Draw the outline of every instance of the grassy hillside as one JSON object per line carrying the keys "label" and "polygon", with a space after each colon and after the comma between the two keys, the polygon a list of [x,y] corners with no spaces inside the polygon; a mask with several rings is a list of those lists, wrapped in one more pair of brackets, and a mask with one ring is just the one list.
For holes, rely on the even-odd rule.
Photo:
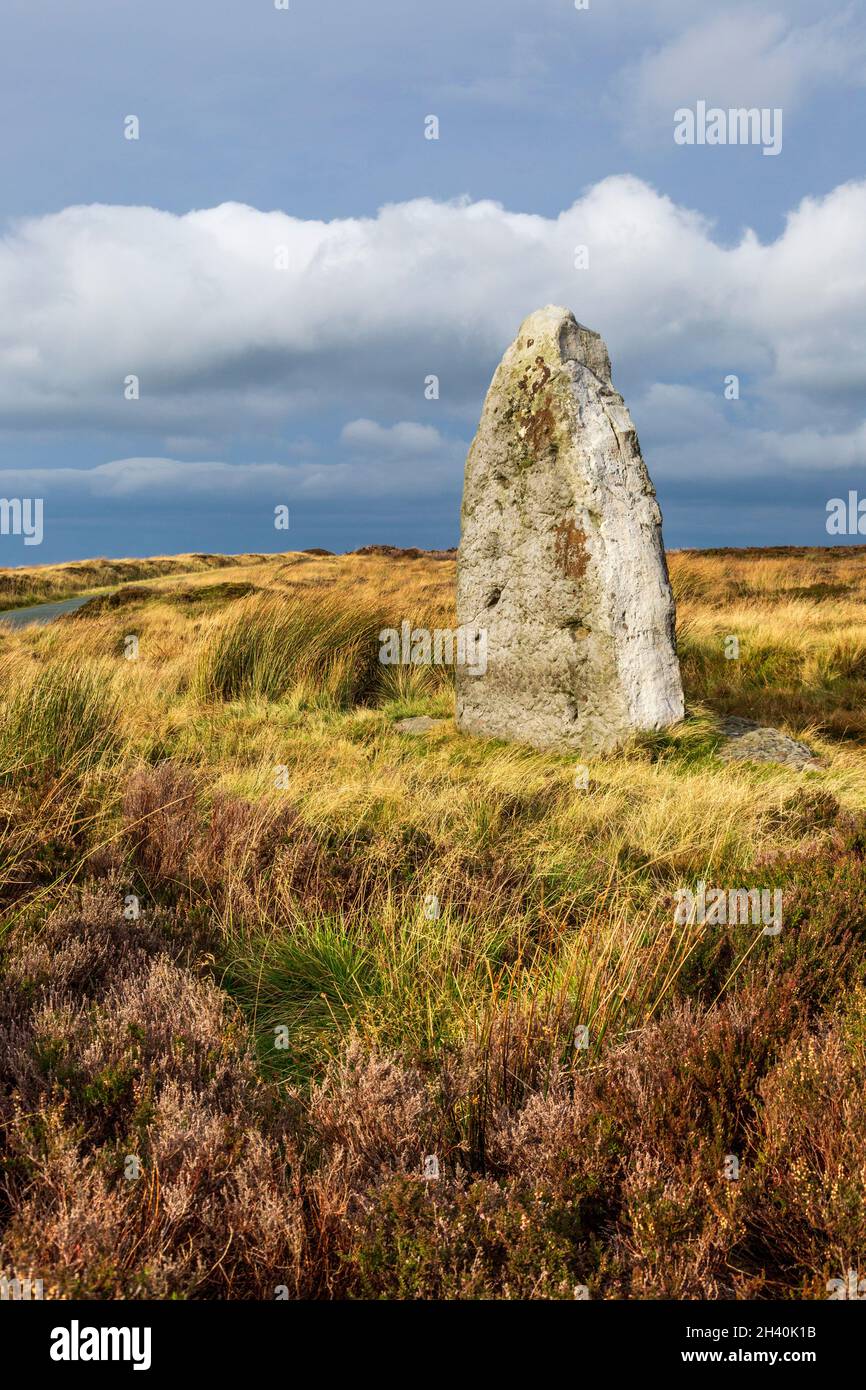
{"label": "grassy hillside", "polygon": [[123,583],[149,581],[166,577],[193,575],[218,569],[232,568],[270,562],[273,557],[261,555],[233,556],[192,554],[148,559],[97,559],[38,567],[0,568],[0,611],[57,600]]}
{"label": "grassy hillside", "polygon": [[[377,634],[382,626],[453,624],[454,558],[418,555],[179,557],[108,576],[100,561],[83,587],[121,586],[50,627],[0,631],[0,1267],[38,1277],[59,1297],[383,1297],[612,1298],[826,1297],[826,1281],[866,1263],[866,1024],[864,874],[866,791],[866,557],[844,550],[671,555],[688,715],[683,725],[590,765],[589,788],[575,786],[575,760],[457,734],[449,670],[379,666]],[[773,938],[750,926],[676,926],[676,890],[697,884],[783,890],[784,930]],[[719,719],[730,713],[770,723],[809,743],[822,764],[814,771],[721,761]],[[69,567],[29,572],[41,598],[71,593]],[[444,721],[423,735],[400,733],[394,721],[422,713]],[[739,637],[739,659],[725,659],[728,636]],[[422,1177],[429,1156],[437,1158],[439,1178]]]}

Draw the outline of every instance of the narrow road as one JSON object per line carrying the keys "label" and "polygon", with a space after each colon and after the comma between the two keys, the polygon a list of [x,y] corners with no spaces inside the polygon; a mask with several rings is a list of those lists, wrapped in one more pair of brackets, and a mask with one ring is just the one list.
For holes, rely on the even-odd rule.
{"label": "narrow road", "polygon": [[87,603],[95,595],[85,594],[65,599],[0,612],[0,623],[15,627],[19,627],[31,624],[45,624],[64,613],[73,611]]}

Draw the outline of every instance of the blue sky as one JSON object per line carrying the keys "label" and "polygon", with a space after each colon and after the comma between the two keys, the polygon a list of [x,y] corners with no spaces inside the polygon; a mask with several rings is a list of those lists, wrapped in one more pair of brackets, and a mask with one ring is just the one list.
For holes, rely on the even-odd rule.
{"label": "blue sky", "polygon": [[[563,303],[605,337],[663,507],[667,545],[826,543],[826,500],[866,486],[866,178],[861,151],[866,123],[866,14],[856,3],[714,5],[687,0],[524,0],[291,0],[287,11],[268,0],[81,0],[64,7],[5,0],[0,72],[0,200],[0,496],[44,497],[45,539],[39,548],[0,535],[0,565],[193,550],[346,549],[375,541],[443,547],[457,542],[463,463],[495,365],[525,315],[546,302]],[[673,112],[697,104],[782,109],[782,151],[771,157],[754,145],[676,145]],[[273,510],[290,507],[290,532],[274,532]],[[725,377],[739,377],[739,400],[725,399]],[[139,140],[123,137],[127,116],[139,118]],[[427,116],[439,118],[439,140],[424,139]],[[575,267],[576,246],[587,246],[589,267]],[[439,377],[438,400],[424,395],[429,376]],[[138,377],[138,400],[124,398],[129,377]]]}

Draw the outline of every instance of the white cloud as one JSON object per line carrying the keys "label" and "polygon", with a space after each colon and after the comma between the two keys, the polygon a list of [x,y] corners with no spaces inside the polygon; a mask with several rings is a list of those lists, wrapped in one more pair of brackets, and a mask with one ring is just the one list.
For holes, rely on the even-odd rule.
{"label": "white cloud", "polygon": [[320,500],[348,497],[368,499],[395,495],[395,479],[401,496],[440,494],[459,486],[466,447],[461,441],[440,439],[436,450],[429,450],[420,469],[409,466],[419,459],[394,451],[386,458],[289,463],[268,462],[233,464],[222,461],[193,461],[162,457],[129,457],[90,467],[0,469],[0,496],[41,496],[62,502],[139,500],[154,505],[199,501],[221,506],[233,501],[245,506],[256,501]]}
{"label": "white cloud", "polygon": [[623,70],[615,84],[620,112],[632,136],[655,134],[663,124],[673,129],[673,111],[680,106],[692,106],[700,98],[720,107],[782,107],[786,112],[794,109],[826,85],[860,85],[865,81],[866,37],[850,9],[797,23],[795,17],[752,4],[722,11],[684,29],[655,49],[651,49]]}
{"label": "white cloud", "polygon": [[709,486],[717,492],[726,485],[750,484],[762,479],[773,483],[782,499],[789,485],[816,481],[823,474],[862,476],[866,449],[866,423],[842,432],[809,430],[793,433],[762,429],[740,424],[737,419],[737,406],[731,402],[706,430],[697,429],[693,435],[671,431],[653,452],[653,475],[658,482],[678,481],[693,486]]}
{"label": "white cloud", "polygon": [[[324,414],[334,435],[348,418],[332,460],[248,465],[249,470],[285,468],[286,473],[241,472],[230,464],[121,460],[94,471],[93,487],[127,488],[132,467],[154,479],[182,478],[189,488],[209,469],[316,490],[359,476],[367,487],[421,488],[455,473],[495,363],[526,313],[547,302],[563,302],[609,341],[617,381],[658,438],[713,428],[713,395],[730,372],[744,379],[741,425],[791,438],[803,429],[846,436],[862,423],[866,373],[866,182],[849,183],[795,208],[777,239],[764,245],[749,231],[734,245],[720,245],[708,220],[633,177],[618,175],[594,185],[557,218],[511,212],[492,202],[418,200],[387,206],[374,218],[317,222],[231,204],[182,216],[136,207],[78,207],[16,224],[0,244],[0,425],[8,431],[124,430],[189,441],[189,453],[226,436],[284,435],[293,413]],[[430,372],[441,376],[441,400],[424,405],[424,380]],[[141,378],[141,400],[123,401],[123,379],[133,372]],[[574,269],[574,247],[589,246],[590,270]],[[410,416],[440,410],[441,430]],[[275,247],[288,248],[288,270],[274,269]],[[766,454],[767,466],[783,467],[783,457]]]}
{"label": "white cloud", "polygon": [[784,434],[772,432],[760,433],[758,439],[768,457],[779,460],[793,470],[806,470],[810,472],[843,471],[858,468],[862,471],[866,454],[866,421],[853,429],[843,432],[803,430],[795,434]]}
{"label": "white cloud", "polygon": [[341,432],[341,442],[352,448],[366,451],[407,456],[422,456],[441,451],[444,443],[442,436],[435,427],[406,421],[397,423],[390,427],[384,427],[372,420],[362,418],[348,423]]}
{"label": "white cloud", "polygon": [[725,403],[721,390],[713,391],[674,383],[654,383],[644,395],[633,402],[633,409],[643,431],[651,431],[655,436],[670,439],[698,440],[709,431],[716,433],[727,426],[724,414]]}

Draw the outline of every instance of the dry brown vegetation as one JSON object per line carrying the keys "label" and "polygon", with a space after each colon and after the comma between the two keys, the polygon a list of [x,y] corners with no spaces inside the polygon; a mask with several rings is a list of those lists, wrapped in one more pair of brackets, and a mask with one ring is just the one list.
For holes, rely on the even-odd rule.
{"label": "dry brown vegetation", "polygon": [[[671,555],[689,716],[682,726],[592,765],[589,792],[574,788],[574,760],[458,735],[448,671],[378,667],[376,630],[406,618],[432,628],[453,623],[453,558],[397,555],[228,557],[196,571],[118,572],[105,598],[45,628],[0,629],[0,1267],[41,1278],[54,1297],[572,1298],[585,1285],[593,1298],[826,1297],[826,1281],[866,1264],[866,925],[864,921],[866,774],[866,557],[838,551]],[[776,939],[747,927],[675,927],[674,892],[697,882],[783,888],[785,927]],[[813,744],[820,771],[721,762],[717,717],[729,713],[766,720]],[[423,738],[397,733],[395,719],[425,712],[445,721]],[[724,638],[740,637],[740,660],[725,660]],[[439,1179],[422,1178],[427,1155],[438,1157]],[[123,658],[127,636],[139,638],[138,660]],[[741,1164],[737,1182],[723,1176],[728,1155]]]}
{"label": "dry brown vegetation", "polygon": [[236,566],[244,562],[251,565],[270,561],[270,556],[227,556],[207,554],[191,554],[143,559],[96,559],[52,565],[14,568],[0,567],[0,609],[7,609],[56,600],[84,593],[96,592],[109,586],[136,581],[150,581],[164,577],[187,576]]}

